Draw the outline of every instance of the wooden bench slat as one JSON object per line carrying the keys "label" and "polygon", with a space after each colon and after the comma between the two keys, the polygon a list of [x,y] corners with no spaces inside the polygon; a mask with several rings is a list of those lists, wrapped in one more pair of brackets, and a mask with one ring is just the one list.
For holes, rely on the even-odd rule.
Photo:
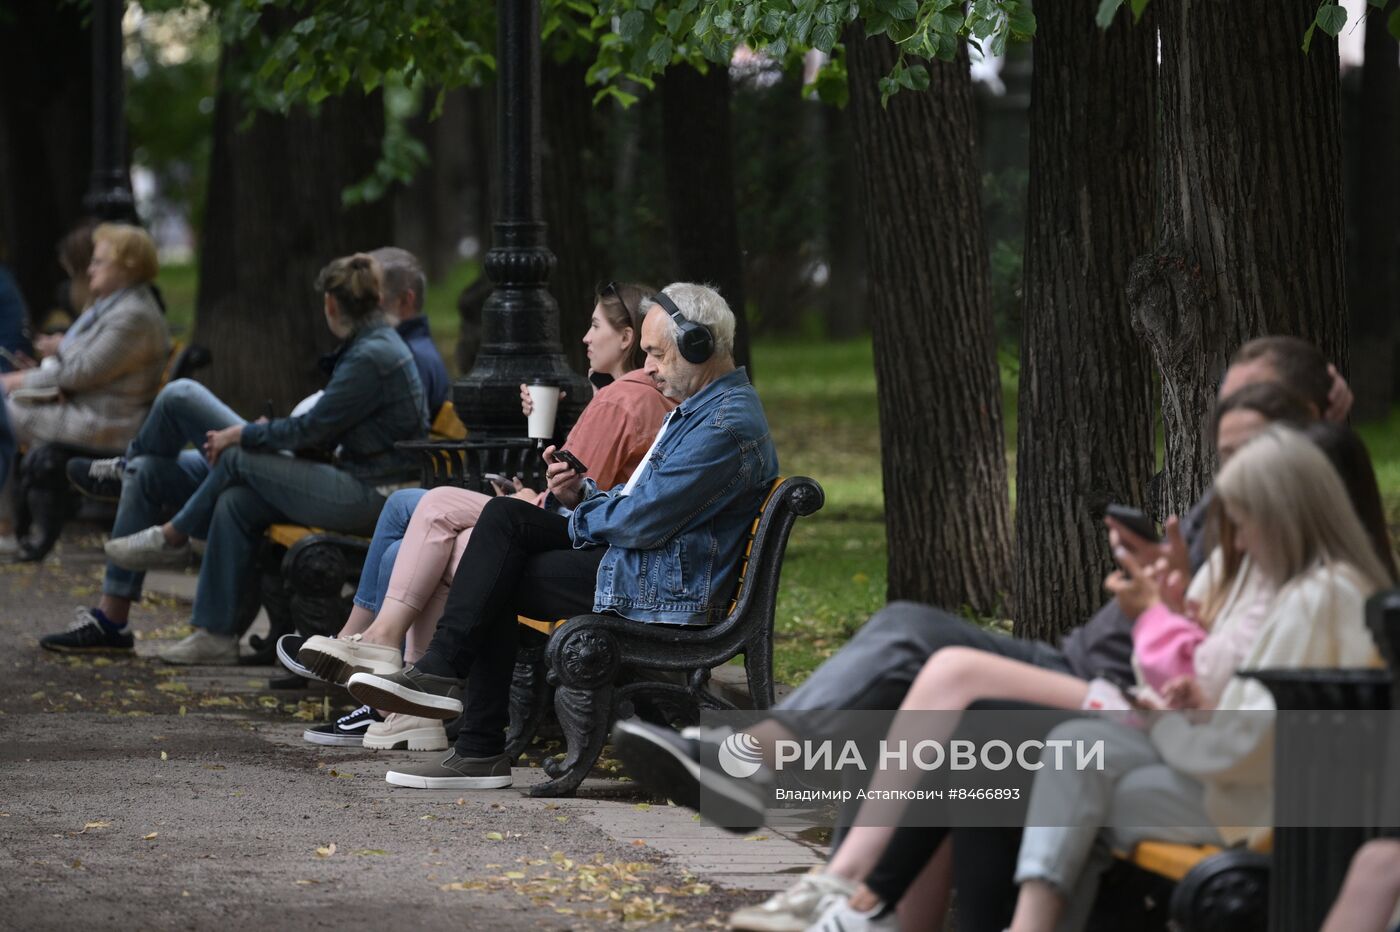
{"label": "wooden bench slat", "polygon": [[274,524],[268,528],[266,534],[267,538],[280,545],[289,548],[301,540],[314,534],[324,533],[323,529],[287,524]]}
{"label": "wooden bench slat", "polygon": [[1124,858],[1129,862],[1142,869],[1174,881],[1180,881],[1199,862],[1212,855],[1219,853],[1222,849],[1218,846],[1208,845],[1199,846],[1161,842],[1145,841],[1137,845],[1131,855]]}

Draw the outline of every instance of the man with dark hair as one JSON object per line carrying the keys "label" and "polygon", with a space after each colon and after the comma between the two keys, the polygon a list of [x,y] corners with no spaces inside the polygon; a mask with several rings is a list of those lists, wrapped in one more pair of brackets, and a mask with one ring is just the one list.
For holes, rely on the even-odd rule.
{"label": "man with dark hair", "polygon": [[1248,341],[1235,352],[1220,387],[1219,398],[1227,397],[1246,385],[1266,381],[1274,381],[1285,385],[1314,408],[1314,417],[1341,421],[1351,406],[1352,397],[1348,386],[1318,348],[1305,340],[1289,336],[1265,336]]}

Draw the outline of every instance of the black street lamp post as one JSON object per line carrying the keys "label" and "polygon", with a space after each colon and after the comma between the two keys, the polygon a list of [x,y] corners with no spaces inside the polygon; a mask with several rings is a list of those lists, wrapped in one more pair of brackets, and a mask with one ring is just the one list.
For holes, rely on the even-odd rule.
{"label": "black street lamp post", "polygon": [[499,182],[492,245],[484,265],[495,287],[482,309],[482,344],[471,372],[456,381],[453,393],[455,409],[475,439],[522,436],[518,385],[537,378],[560,385],[568,395],[561,403],[556,436],[562,436],[589,398],[592,387],[567,365],[560,343],[558,305],[546,286],[556,260],[546,243],[546,224],[542,221],[539,188],[540,160],[539,62],[540,48],[539,0],[498,0],[497,67]]}
{"label": "black street lamp post", "polygon": [[93,168],[84,204],[90,213],[102,220],[138,222],[126,162],[122,18],[125,0],[91,0],[93,107]]}

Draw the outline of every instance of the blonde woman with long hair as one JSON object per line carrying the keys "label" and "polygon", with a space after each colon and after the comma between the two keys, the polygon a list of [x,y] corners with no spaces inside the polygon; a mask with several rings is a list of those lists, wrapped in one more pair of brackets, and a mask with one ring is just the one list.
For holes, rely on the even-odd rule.
{"label": "blonde woman with long hair", "polygon": [[[1163,716],[1146,732],[1091,718],[1071,721],[1053,730],[1051,740],[1105,741],[1105,768],[1099,772],[1041,771],[1036,778],[1016,872],[1021,887],[1012,932],[1081,928],[1092,906],[1103,850],[1128,850],[1145,838],[1193,844],[1232,844],[1272,821],[1271,719],[1263,715],[1214,717],[1202,722],[1176,714]],[[1372,667],[1380,662],[1363,620],[1365,598],[1393,581],[1351,503],[1342,480],[1324,454],[1300,432],[1276,424],[1251,441],[1222,470],[1215,483],[1223,539],[1247,558],[1252,570],[1276,587],[1262,626],[1238,669]],[[1269,691],[1258,682],[1232,675],[1213,706],[1217,710],[1266,712],[1274,709]],[[1116,579],[1117,596],[1130,613],[1159,598],[1154,580],[1136,573],[1133,580]],[[1124,822],[1159,826],[1151,829],[1131,829]]]}

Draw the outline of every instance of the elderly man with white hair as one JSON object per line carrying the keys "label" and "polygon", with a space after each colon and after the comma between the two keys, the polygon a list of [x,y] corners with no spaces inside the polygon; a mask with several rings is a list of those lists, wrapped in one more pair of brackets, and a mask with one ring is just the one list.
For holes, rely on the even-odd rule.
{"label": "elderly man with white hair", "polygon": [[646,456],[625,484],[604,491],[546,449],[552,508],[541,509],[509,496],[494,498],[483,510],[464,555],[431,644],[417,663],[392,674],[355,673],[346,684],[355,698],[379,710],[444,719],[454,718],[466,708],[455,748],[443,761],[387,773],[390,784],[427,788],[462,789],[511,786],[511,767],[504,751],[517,632],[516,615],[550,619],[606,611],[642,623],[704,625],[721,619],[733,593],[746,530],[779,470],[762,405],[747,376],[733,361],[734,316],[723,298],[709,287],[677,282],[643,302],[642,344],[648,373],[665,395],[681,403],[666,419]]}

